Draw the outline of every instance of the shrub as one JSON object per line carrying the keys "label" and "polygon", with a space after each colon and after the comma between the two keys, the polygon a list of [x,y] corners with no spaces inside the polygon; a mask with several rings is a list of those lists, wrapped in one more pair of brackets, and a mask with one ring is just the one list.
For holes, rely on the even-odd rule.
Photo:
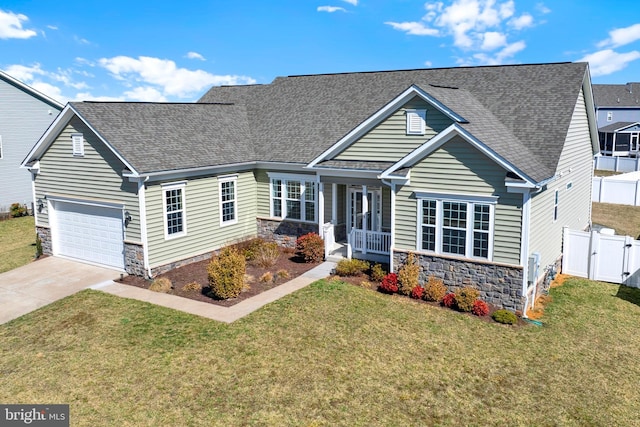
{"label": "shrub", "polygon": [[518,319],[516,315],[512,312],[504,309],[500,309],[495,311],[492,316],[492,317],[496,322],[504,324],[509,324],[513,325],[517,323]]}
{"label": "shrub", "polygon": [[361,287],[367,289],[371,289],[372,287],[372,283],[366,280],[364,280],[359,283],[360,288]]}
{"label": "shrub", "polygon": [[322,260],[324,256],[324,243],[322,238],[317,234],[312,232],[299,237],[296,241],[296,251],[299,257],[303,258],[305,262],[310,263],[318,262]]}
{"label": "shrub", "polygon": [[228,247],[222,249],[219,254],[213,257],[207,268],[208,277],[212,297],[220,299],[225,299],[237,297],[244,288],[244,276],[246,269],[246,264],[245,257],[233,248]]}
{"label": "shrub", "polygon": [[411,298],[417,299],[421,299],[423,295],[424,290],[425,289],[418,285],[414,287],[411,292]]}
{"label": "shrub", "polygon": [[285,269],[281,269],[276,272],[276,277],[279,279],[288,279],[290,276],[289,272]]}
{"label": "shrub", "polygon": [[28,214],[28,210],[26,205],[22,205],[19,203],[12,203],[10,207],[10,216],[13,218],[25,216],[29,215]]}
{"label": "shrub", "polygon": [[160,277],[161,278],[156,278],[151,284],[148,289],[155,292],[165,293],[169,293],[170,292],[172,288],[172,284],[170,280],[168,278]]}
{"label": "shrub", "polygon": [[405,295],[409,295],[416,286],[419,286],[419,276],[420,268],[416,261],[413,253],[409,253],[406,262],[400,269],[398,273],[399,293]]}
{"label": "shrub", "polygon": [[386,273],[381,264],[376,263],[371,269],[371,274],[370,276],[373,281],[377,282],[381,282],[387,273]]}
{"label": "shrub", "polygon": [[398,281],[396,273],[388,273],[383,279],[380,284],[378,288],[379,291],[390,294],[398,292]]}
{"label": "shrub", "polygon": [[184,285],[182,288],[183,291],[198,291],[198,292],[202,290],[202,285],[201,285],[197,282],[193,281]]}
{"label": "shrub", "polygon": [[268,283],[273,281],[274,277],[272,273],[270,272],[265,272],[264,275],[263,273],[259,279],[260,282],[264,283]]}
{"label": "shrub", "polygon": [[426,301],[431,301],[440,302],[447,293],[447,289],[442,280],[431,275],[424,287],[423,299]]}
{"label": "shrub", "polygon": [[473,308],[474,303],[478,298],[480,294],[480,291],[474,288],[468,286],[463,288],[458,292],[456,294],[456,303],[458,310],[465,312],[471,312]]}
{"label": "shrub", "polygon": [[38,234],[36,233],[35,245],[36,247],[35,257],[36,259],[42,256],[43,254],[42,241]]}
{"label": "shrub", "polygon": [[363,260],[353,258],[351,259],[343,259],[339,261],[336,267],[336,274],[340,276],[357,276],[363,273],[369,269],[369,263]]}
{"label": "shrub", "polygon": [[484,301],[483,301],[479,299],[474,302],[472,309],[473,314],[481,317],[489,314],[489,308],[488,304]]}
{"label": "shrub", "polygon": [[277,261],[280,255],[280,251],[277,243],[273,242],[264,242],[255,250],[254,259],[255,263],[259,266],[263,268],[267,268],[273,266]]}
{"label": "shrub", "polygon": [[265,242],[262,238],[254,238],[249,240],[243,241],[232,246],[245,257],[246,261],[251,261],[255,259],[256,254],[258,250]]}
{"label": "shrub", "polygon": [[453,293],[447,293],[442,299],[442,304],[446,307],[451,308],[455,308],[456,306],[456,295]]}

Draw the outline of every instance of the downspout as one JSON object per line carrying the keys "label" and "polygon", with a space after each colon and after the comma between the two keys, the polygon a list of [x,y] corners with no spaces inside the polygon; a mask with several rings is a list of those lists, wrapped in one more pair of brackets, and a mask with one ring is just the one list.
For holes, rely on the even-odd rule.
{"label": "downspout", "polygon": [[[523,194],[522,220],[521,237],[521,249],[520,262],[523,267],[522,292],[525,299],[522,315],[523,318],[527,319],[527,310],[530,304],[533,305],[529,298],[528,287],[528,269],[529,247],[530,223],[530,203],[531,197],[529,191],[524,191]],[[535,289],[535,284],[536,280],[534,279],[534,285],[533,298],[535,299],[536,290]]]}
{"label": "downspout", "polygon": [[389,252],[390,250],[389,261],[389,272],[394,272],[393,257],[393,251],[395,244],[395,213],[396,191],[396,184],[382,179],[381,182],[385,185],[390,187],[391,193],[391,232],[390,245]]}
{"label": "downspout", "polygon": [[141,238],[143,245],[143,262],[149,278],[152,278],[152,272],[150,267],[149,258],[148,244],[146,208],[146,188],[145,183],[148,181],[149,177],[147,176],[143,178],[141,176],[138,181],[139,212],[140,218],[140,226]]}

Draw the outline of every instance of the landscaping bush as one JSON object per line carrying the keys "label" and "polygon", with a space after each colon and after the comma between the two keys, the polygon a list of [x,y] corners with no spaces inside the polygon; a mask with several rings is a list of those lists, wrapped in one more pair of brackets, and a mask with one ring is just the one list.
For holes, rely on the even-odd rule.
{"label": "landscaping bush", "polygon": [[28,214],[28,209],[26,205],[23,205],[19,203],[12,203],[10,207],[10,216],[13,218],[25,216],[29,215]]}
{"label": "landscaping bush", "polygon": [[288,279],[290,276],[289,272],[285,269],[281,269],[276,272],[276,277],[279,279]]}
{"label": "landscaping bush", "polygon": [[254,260],[257,265],[263,268],[268,268],[274,265],[277,261],[280,255],[280,251],[278,246],[276,242],[263,242],[255,251],[254,256]]}
{"label": "landscaping bush", "polygon": [[416,286],[419,286],[419,276],[420,268],[413,253],[409,253],[405,264],[400,269],[398,272],[399,293],[405,295],[409,295]]}
{"label": "landscaping bush", "polygon": [[43,254],[42,241],[38,234],[36,232],[35,247],[36,245],[35,257],[36,259],[41,257]]}
{"label": "landscaping bush", "polygon": [[296,241],[296,253],[308,263],[313,263],[321,261],[324,256],[324,243],[322,238],[317,234],[312,232],[299,237]]}
{"label": "landscaping bush", "polygon": [[484,301],[483,301],[479,299],[474,302],[472,309],[473,314],[481,317],[484,316],[488,315],[490,310],[488,304]]}
{"label": "landscaping bush", "polygon": [[381,264],[376,264],[371,268],[371,272],[370,276],[373,281],[377,282],[381,282],[387,273],[386,273]]}
{"label": "landscaping bush", "polygon": [[228,247],[222,249],[219,254],[213,257],[207,268],[208,277],[212,297],[219,299],[225,299],[237,297],[244,288],[244,276],[246,269],[246,264],[245,257],[235,249]]}
{"label": "landscaping bush", "polygon": [[456,294],[456,303],[458,310],[465,312],[471,312],[474,304],[480,295],[480,291],[472,287],[467,286],[463,288],[458,292]]}
{"label": "landscaping bush", "polygon": [[246,261],[252,261],[254,260],[258,250],[265,243],[264,239],[260,238],[255,238],[232,245],[235,249],[244,255]]}
{"label": "landscaping bush", "polygon": [[414,287],[411,292],[411,298],[417,299],[421,299],[423,295],[424,290],[425,289],[418,285]]}
{"label": "landscaping bush", "polygon": [[396,273],[388,273],[383,279],[380,284],[378,288],[379,291],[390,294],[398,292],[398,281]]}
{"label": "landscaping bush", "polygon": [[424,287],[423,299],[426,301],[431,301],[440,302],[447,293],[447,289],[442,280],[431,275]]}
{"label": "landscaping bush", "polygon": [[264,283],[268,283],[272,282],[274,278],[272,273],[270,272],[265,272],[264,275],[263,273],[259,279],[260,282]]}
{"label": "landscaping bush", "polygon": [[363,288],[367,289],[371,289],[373,284],[370,282],[366,280],[362,280],[358,285]]}
{"label": "landscaping bush", "polygon": [[456,295],[453,293],[447,293],[442,299],[442,305],[448,308],[455,308],[456,306]]}
{"label": "landscaping bush", "polygon": [[193,281],[184,285],[182,288],[183,291],[198,291],[198,292],[202,290],[202,285],[201,285],[197,282]]}
{"label": "landscaping bush", "polygon": [[343,259],[339,261],[336,267],[336,274],[340,276],[357,276],[363,273],[369,269],[369,263],[366,261],[353,258],[351,259]]}
{"label": "landscaping bush", "polygon": [[148,289],[155,292],[165,293],[169,293],[171,291],[172,287],[172,283],[168,278],[160,277],[161,278],[156,278],[151,284]]}
{"label": "landscaping bush", "polygon": [[492,317],[496,322],[504,324],[509,324],[513,325],[517,323],[518,319],[516,315],[512,312],[508,310],[504,309],[499,309],[493,313]]}

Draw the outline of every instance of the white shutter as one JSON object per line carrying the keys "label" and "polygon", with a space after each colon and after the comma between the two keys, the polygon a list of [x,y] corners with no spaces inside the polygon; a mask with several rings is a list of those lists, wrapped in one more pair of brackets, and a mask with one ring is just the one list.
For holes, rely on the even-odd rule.
{"label": "white shutter", "polygon": [[406,110],[407,128],[407,134],[424,135],[425,131],[426,114],[426,110],[422,109],[422,110]]}

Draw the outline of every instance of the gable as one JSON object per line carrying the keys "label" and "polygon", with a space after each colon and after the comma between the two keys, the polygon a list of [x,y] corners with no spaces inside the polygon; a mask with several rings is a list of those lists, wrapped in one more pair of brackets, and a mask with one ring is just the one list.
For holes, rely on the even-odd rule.
{"label": "gable", "polygon": [[[343,160],[395,162],[409,153],[453,123],[452,119],[446,116],[439,110],[416,95],[415,97],[398,109],[368,132],[333,158],[332,160]],[[423,135],[417,135],[407,134],[407,113],[411,110],[426,110],[425,130]]]}

